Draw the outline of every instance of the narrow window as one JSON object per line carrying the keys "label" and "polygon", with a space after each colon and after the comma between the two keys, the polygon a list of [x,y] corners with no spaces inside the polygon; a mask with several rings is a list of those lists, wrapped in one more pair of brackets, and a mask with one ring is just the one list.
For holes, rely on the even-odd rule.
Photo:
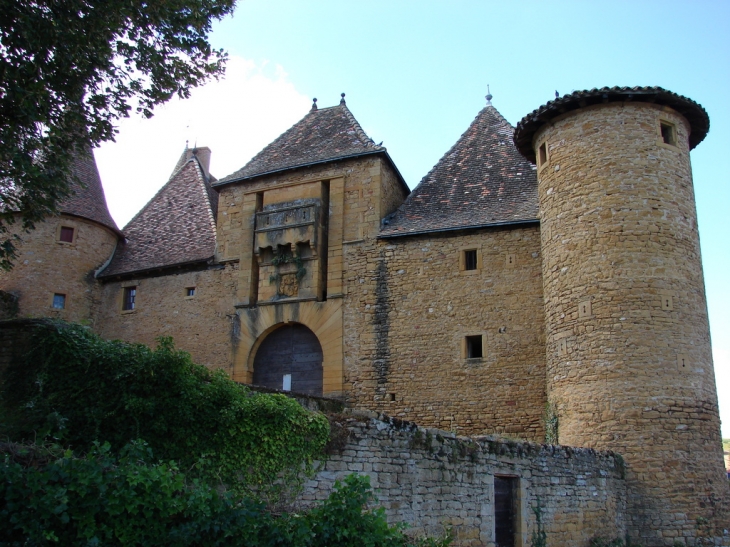
{"label": "narrow window", "polygon": [[125,287],[123,295],[123,304],[122,309],[125,311],[130,311],[135,309],[136,293],[136,287],[132,286],[133,287]]}
{"label": "narrow window", "polygon": [[470,359],[475,358],[483,358],[482,343],[482,335],[475,335],[473,336],[466,336],[466,357]]}
{"label": "narrow window", "polygon": [[544,141],[540,146],[538,152],[539,166],[542,166],[547,163],[547,151],[546,144]]}
{"label": "narrow window", "polygon": [[62,226],[59,233],[59,241],[69,243],[73,243],[74,233],[74,228],[70,227]]}
{"label": "narrow window", "polygon": [[55,293],[53,297],[52,307],[56,309],[65,309],[66,298],[66,294]]}
{"label": "narrow window", "polygon": [[660,122],[660,127],[662,139],[665,144],[676,146],[676,129],[674,125],[668,122],[664,122]]}
{"label": "narrow window", "polygon": [[465,250],[464,253],[464,270],[477,270],[477,250]]}
{"label": "narrow window", "polygon": [[194,287],[190,287],[186,288],[186,296],[189,297],[194,297],[196,293],[196,288]]}
{"label": "narrow window", "polygon": [[291,391],[291,387],[292,375],[290,374],[284,374],[283,377],[282,386],[282,390],[285,391]]}
{"label": "narrow window", "polygon": [[514,547],[519,525],[518,514],[518,478],[514,477],[502,477],[494,476],[494,511],[495,533],[495,543],[496,547]]}

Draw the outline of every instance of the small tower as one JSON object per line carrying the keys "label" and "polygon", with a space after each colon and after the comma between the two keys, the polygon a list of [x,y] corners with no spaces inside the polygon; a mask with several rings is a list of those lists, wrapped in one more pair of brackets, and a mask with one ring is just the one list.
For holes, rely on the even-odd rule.
{"label": "small tower", "polygon": [[572,93],[549,102],[519,121],[513,138],[522,155],[537,164],[545,302],[548,400],[557,406],[559,444],[616,450],[626,461],[631,538],[645,545],[672,545],[674,540],[696,536],[698,523],[707,519],[717,538],[728,525],[730,492],[723,468],[719,422],[689,151],[702,141],[709,129],[709,118],[699,103],[657,87],[641,88],[606,88]]}
{"label": "small tower", "polygon": [[93,152],[90,150],[76,155],[71,166],[72,173],[81,184],[71,184],[72,193],[58,205],[59,214],[36,224],[35,229],[29,232],[22,231],[17,222],[13,227],[21,240],[18,246],[18,256],[12,270],[0,273],[0,291],[16,300],[12,314],[3,314],[0,308],[0,319],[14,317],[51,317],[78,322],[92,322],[97,288],[94,275],[110,259],[118,241],[122,235],[109,212]]}

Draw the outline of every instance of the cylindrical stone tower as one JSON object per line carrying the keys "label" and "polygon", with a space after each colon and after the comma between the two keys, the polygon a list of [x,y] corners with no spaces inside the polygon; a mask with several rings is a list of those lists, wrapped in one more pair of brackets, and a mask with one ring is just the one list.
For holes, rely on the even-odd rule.
{"label": "cylindrical stone tower", "polygon": [[728,509],[730,490],[723,466],[718,410],[689,153],[708,133],[709,119],[704,109],[693,101],[657,87],[643,88],[608,88],[574,93],[550,102],[523,118],[515,129],[515,143],[524,156],[537,164],[542,246],[546,334],[548,400],[557,407],[559,444],[615,450],[624,456],[627,472],[630,537],[646,546],[683,544],[694,545],[693,537],[721,537],[730,524]]}

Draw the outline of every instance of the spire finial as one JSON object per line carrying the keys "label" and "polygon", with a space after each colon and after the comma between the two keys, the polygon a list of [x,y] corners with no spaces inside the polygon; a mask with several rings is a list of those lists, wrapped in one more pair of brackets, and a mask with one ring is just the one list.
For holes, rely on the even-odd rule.
{"label": "spire finial", "polygon": [[340,105],[346,105],[345,97],[345,93],[344,92],[340,94],[342,95],[341,96]]}
{"label": "spire finial", "polygon": [[487,101],[487,106],[492,106],[491,101],[493,97],[491,93],[490,94],[489,83],[488,85],[488,92],[486,96],[485,97]]}
{"label": "spire finial", "polygon": [[190,140],[186,139],[185,148],[185,150],[188,150],[188,147],[189,141]]}
{"label": "spire finial", "polygon": [[313,111],[319,110],[318,109],[316,102],[317,104],[317,98],[313,98],[313,103],[311,109]]}

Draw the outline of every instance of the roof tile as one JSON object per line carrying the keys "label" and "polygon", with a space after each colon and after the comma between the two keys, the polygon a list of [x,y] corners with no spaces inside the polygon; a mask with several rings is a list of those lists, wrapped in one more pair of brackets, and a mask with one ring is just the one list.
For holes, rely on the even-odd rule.
{"label": "roof tile", "polygon": [[217,209],[217,196],[196,157],[192,155],[172,176],[167,183],[123,229],[127,241],[119,244],[110,265],[102,272],[101,278],[209,260],[214,255],[216,242],[215,213]]}
{"label": "roof tile", "polygon": [[537,184],[535,168],[520,155],[512,141],[513,128],[492,105],[484,108],[457,142],[439,161],[394,213],[383,221],[380,237],[395,237],[429,232],[455,230],[536,220],[538,213]]}
{"label": "roof tile", "polygon": [[117,226],[109,212],[99,173],[93,153],[90,149],[88,152],[79,154],[74,158],[71,167],[72,174],[77,177],[83,186],[80,186],[76,183],[72,183],[71,189],[72,193],[62,201],[58,208],[60,212],[86,218],[99,223],[111,229],[121,235]]}
{"label": "roof tile", "polygon": [[345,104],[343,99],[338,106],[321,109],[314,108],[301,120],[267,146],[241,169],[215,183],[215,186],[251,178],[266,174],[344,158],[387,151],[384,147],[377,145],[368,137]]}

